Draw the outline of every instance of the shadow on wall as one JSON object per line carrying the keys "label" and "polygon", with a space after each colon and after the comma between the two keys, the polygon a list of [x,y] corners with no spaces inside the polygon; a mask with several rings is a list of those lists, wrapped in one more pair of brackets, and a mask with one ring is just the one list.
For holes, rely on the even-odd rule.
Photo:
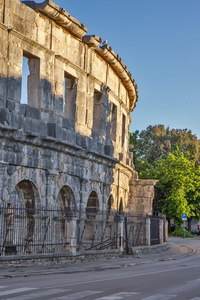
{"label": "shadow on wall", "polygon": [[[75,131],[75,117],[73,122],[68,118],[65,117],[66,106],[70,109],[70,102],[69,104],[66,99],[66,105],[63,104],[63,99],[52,94],[52,90],[51,83],[45,79],[40,80],[40,87],[37,94],[41,101],[34,102],[32,98],[32,89],[28,93],[27,98],[27,104],[20,103],[21,95],[21,78],[8,78],[0,77],[0,123],[9,129],[14,129],[34,137],[34,136],[43,139],[53,138],[59,143],[74,145],[101,155],[105,155],[113,158],[114,148],[111,138],[111,126],[107,121],[102,119],[101,125],[98,125],[94,122],[91,132],[91,136],[81,135]],[[104,107],[98,110],[101,111],[105,108],[105,101],[98,105]],[[100,129],[106,131],[106,136],[102,136]],[[95,107],[94,120],[96,117],[98,109]],[[87,112],[84,108],[83,112],[87,118]],[[111,111],[107,112],[107,118],[110,112]],[[72,107],[75,103],[71,103]],[[99,118],[97,118],[99,123]]]}
{"label": "shadow on wall", "polygon": [[[27,103],[31,102],[32,105],[20,103],[21,95],[21,78],[8,78],[0,77],[0,126],[2,137],[2,141],[1,146],[4,164],[8,177],[12,175],[18,166],[48,171],[45,176],[48,176],[48,172],[55,171],[62,172],[83,180],[90,181],[90,180],[106,184],[107,188],[106,192],[108,199],[110,192],[110,186],[114,181],[113,169],[118,161],[117,159],[113,157],[114,149],[112,142],[110,138],[111,132],[110,124],[106,120],[102,121],[102,127],[106,126],[106,136],[102,137],[101,133],[94,130],[91,131],[91,136],[82,135],[76,131],[74,122],[65,117],[65,105],[63,105],[63,99],[55,96],[52,92],[52,87],[50,82],[46,79],[41,80],[37,93],[40,100],[36,103],[33,102],[32,94],[32,88],[27,94]],[[104,97],[102,101],[102,110],[107,109],[107,118],[109,115],[110,111]],[[42,182],[48,182],[47,178]],[[4,178],[4,183],[8,180]]]}

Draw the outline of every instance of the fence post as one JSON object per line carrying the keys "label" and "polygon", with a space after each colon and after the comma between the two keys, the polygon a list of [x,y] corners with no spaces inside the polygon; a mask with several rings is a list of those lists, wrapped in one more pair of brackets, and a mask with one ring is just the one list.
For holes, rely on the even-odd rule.
{"label": "fence post", "polygon": [[119,240],[120,252],[123,252],[124,248],[123,237],[123,232],[124,218],[123,216],[118,216],[120,217],[119,222]]}
{"label": "fence post", "polygon": [[165,242],[168,242],[168,220],[165,219]]}
{"label": "fence post", "polygon": [[163,219],[159,219],[159,240],[160,244],[163,244],[163,239],[164,241],[163,236]]}
{"label": "fence post", "polygon": [[114,220],[115,224],[116,223],[118,234],[116,237],[116,248],[118,248],[119,246],[120,252],[123,252],[124,248],[123,247],[123,228],[124,220],[124,216],[120,215],[115,215]]}
{"label": "fence post", "polygon": [[150,229],[151,222],[150,218],[147,217],[146,220],[146,245],[150,246],[151,244],[151,227]]}
{"label": "fence post", "polygon": [[76,234],[77,228],[77,222],[78,214],[76,212],[72,212],[70,218],[70,228],[71,226],[70,235],[70,253],[71,251],[72,255],[76,255],[76,244],[77,238]]}

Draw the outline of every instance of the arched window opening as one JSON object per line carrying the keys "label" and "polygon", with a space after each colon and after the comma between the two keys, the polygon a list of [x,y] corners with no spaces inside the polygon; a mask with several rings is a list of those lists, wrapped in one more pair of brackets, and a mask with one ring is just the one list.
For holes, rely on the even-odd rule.
{"label": "arched window opening", "polygon": [[68,186],[66,186],[61,189],[59,194],[61,210],[62,210],[65,217],[69,217],[70,216],[72,212],[76,212],[77,210],[74,194],[70,187]]}
{"label": "arched window opening", "polygon": [[99,209],[99,202],[98,198],[97,193],[93,191],[90,195],[88,199],[87,206],[86,210],[87,218],[95,218],[97,213],[98,213]]}
{"label": "arched window opening", "polygon": [[74,213],[77,212],[77,208],[74,194],[72,190],[69,186],[65,186],[63,187],[62,187],[58,195],[58,202],[59,206],[58,213],[58,221],[55,228],[55,235],[56,243],[58,243],[57,247],[55,248],[60,250],[58,251],[64,252],[69,251],[70,239],[72,235],[73,227],[72,229],[73,224],[72,219],[73,221]]}
{"label": "arched window opening", "polygon": [[35,195],[34,188],[33,184],[29,181],[28,180],[24,180],[19,183],[16,187],[20,203],[22,203],[24,208],[25,208],[25,214],[24,216],[26,220],[25,224],[25,229],[24,234],[25,232],[25,239],[24,237],[25,242],[25,246],[24,251],[27,253],[31,253],[31,248],[28,246],[33,242],[33,238],[35,229],[35,217],[34,219],[35,211]]}

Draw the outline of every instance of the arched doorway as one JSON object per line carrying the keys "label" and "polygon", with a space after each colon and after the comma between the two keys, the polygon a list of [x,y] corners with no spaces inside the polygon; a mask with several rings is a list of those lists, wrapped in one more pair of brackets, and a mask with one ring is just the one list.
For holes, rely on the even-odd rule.
{"label": "arched doorway", "polygon": [[99,213],[99,202],[97,193],[94,191],[92,191],[89,196],[87,203],[87,205],[85,211],[86,215],[85,222],[82,234],[81,235],[81,244],[85,250],[89,250],[94,248],[92,248],[98,241],[99,243],[100,231],[100,225],[98,211]]}
{"label": "arched doorway", "polygon": [[18,203],[17,207],[19,208],[19,213],[23,219],[23,223],[19,224],[20,220],[21,219],[15,219],[15,223],[14,226],[18,226],[20,228],[20,232],[18,232],[19,236],[19,239],[21,239],[21,244],[23,245],[24,249],[18,249],[21,250],[19,251],[27,254],[31,254],[33,251],[32,243],[33,245],[34,243],[35,225],[36,201],[37,197],[38,197],[36,188],[32,182],[28,180],[23,180],[16,185],[16,189],[18,197]]}
{"label": "arched doorway", "polygon": [[58,196],[59,200],[60,207],[63,212],[64,213],[66,217],[70,216],[70,213],[78,211],[77,210],[74,194],[72,190],[69,186],[64,186],[60,191]]}
{"label": "arched doorway", "polygon": [[62,252],[64,252],[69,251],[70,247],[70,239],[73,235],[74,237],[74,232],[76,232],[76,220],[74,223],[75,217],[76,219],[77,208],[74,194],[72,190],[69,186],[65,186],[61,188],[61,189],[58,196],[58,204],[60,208],[59,214],[60,214],[58,219],[59,221],[57,224],[55,233],[56,235],[56,242],[58,243],[57,247],[61,247],[61,249],[57,249],[57,251]]}
{"label": "arched doorway", "polygon": [[99,202],[97,194],[95,191],[92,191],[88,199],[86,210],[86,214],[88,219],[95,219],[97,214],[99,210]]}

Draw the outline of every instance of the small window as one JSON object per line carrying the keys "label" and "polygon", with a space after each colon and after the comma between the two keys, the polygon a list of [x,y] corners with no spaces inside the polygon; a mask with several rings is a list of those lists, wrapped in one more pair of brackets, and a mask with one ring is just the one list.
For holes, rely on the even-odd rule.
{"label": "small window", "polygon": [[75,122],[76,114],[76,107],[77,89],[77,79],[69,74],[65,72],[64,75],[64,79],[63,84],[64,88],[63,99],[63,106],[64,116],[70,120],[70,121]]}
{"label": "small window", "polygon": [[122,120],[122,146],[124,146],[125,140],[125,132],[126,118],[124,114],[123,113]]}
{"label": "small window", "polygon": [[34,107],[39,108],[39,102],[40,97],[39,93],[40,89],[40,58],[36,57],[31,54],[24,51],[23,55],[22,68],[22,76],[21,97],[21,103],[23,104],[27,104]]}
{"label": "small window", "polygon": [[102,127],[102,99],[103,97],[101,92],[95,90],[94,93],[94,99],[93,116],[93,130],[99,133],[101,133]]}
{"label": "small window", "polygon": [[117,119],[117,106],[114,104],[112,104],[111,119],[111,140],[116,141],[116,135]]}
{"label": "small window", "polygon": [[24,56],[23,55],[22,70],[22,80],[21,97],[21,103],[24,104],[28,104],[27,95],[27,81],[28,77],[30,74],[28,64],[28,59]]}

